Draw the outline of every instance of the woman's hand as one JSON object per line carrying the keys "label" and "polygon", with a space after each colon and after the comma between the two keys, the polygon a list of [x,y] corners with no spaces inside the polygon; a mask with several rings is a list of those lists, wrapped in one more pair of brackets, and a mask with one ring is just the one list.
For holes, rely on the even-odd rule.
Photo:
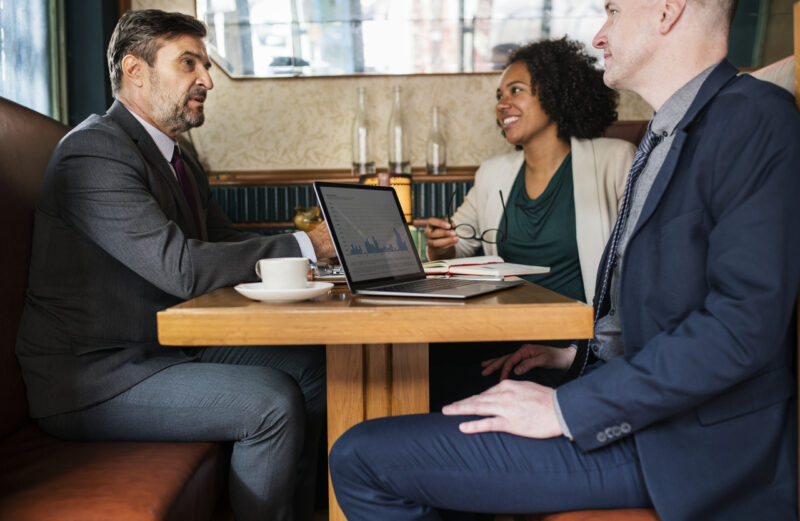
{"label": "woman's hand", "polygon": [[484,368],[481,373],[485,377],[501,368],[500,380],[506,379],[513,369],[515,375],[521,375],[536,367],[566,369],[570,367],[575,357],[577,351],[575,347],[559,348],[536,344],[523,344],[515,353],[484,361],[480,364]]}
{"label": "woman's hand", "polygon": [[455,255],[455,244],[458,240],[454,227],[446,220],[432,217],[427,219],[428,223],[425,228],[424,233],[426,240],[427,251],[429,260],[453,258]]}

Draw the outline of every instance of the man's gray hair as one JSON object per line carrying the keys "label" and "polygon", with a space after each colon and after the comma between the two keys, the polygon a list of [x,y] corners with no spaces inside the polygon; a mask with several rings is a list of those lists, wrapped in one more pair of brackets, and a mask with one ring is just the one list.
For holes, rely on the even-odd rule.
{"label": "man's gray hair", "polygon": [[144,59],[147,64],[152,67],[155,62],[156,55],[165,40],[169,40],[180,36],[187,35],[204,38],[207,33],[205,25],[194,17],[181,13],[170,13],[159,10],[149,9],[150,10],[129,11],[124,14],[118,22],[111,37],[107,51],[107,59],[112,90],[112,94],[116,97],[121,85],[122,75],[122,61],[125,56],[130,54]]}

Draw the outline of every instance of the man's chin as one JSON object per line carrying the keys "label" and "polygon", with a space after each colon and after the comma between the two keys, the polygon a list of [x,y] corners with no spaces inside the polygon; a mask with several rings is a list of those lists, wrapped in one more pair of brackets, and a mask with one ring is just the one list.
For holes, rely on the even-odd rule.
{"label": "man's chin", "polygon": [[618,85],[618,78],[616,78],[612,71],[606,69],[603,74],[603,78],[605,85],[612,89],[616,89]]}
{"label": "man's chin", "polygon": [[187,121],[187,122],[190,127],[191,128],[195,128],[201,126],[204,122],[204,118],[205,120],[204,114],[201,113],[196,116]]}
{"label": "man's chin", "polygon": [[187,130],[191,128],[195,128],[201,126],[204,122],[205,117],[203,111],[187,111],[182,118],[184,124]]}

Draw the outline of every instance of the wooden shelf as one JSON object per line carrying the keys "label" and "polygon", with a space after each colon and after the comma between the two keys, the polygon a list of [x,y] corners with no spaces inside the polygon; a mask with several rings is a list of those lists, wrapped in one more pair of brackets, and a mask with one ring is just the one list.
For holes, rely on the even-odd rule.
{"label": "wooden shelf", "polygon": [[[315,170],[286,170],[264,171],[232,171],[210,172],[209,177],[210,186],[250,186],[273,185],[303,185],[318,181],[350,183],[358,183],[358,178],[351,175],[350,170],[340,169],[319,169]],[[431,175],[426,173],[424,168],[412,169],[412,182],[437,182],[472,181],[478,167],[474,166],[450,167],[447,173],[442,175]],[[385,168],[379,168],[377,172],[386,172]]]}

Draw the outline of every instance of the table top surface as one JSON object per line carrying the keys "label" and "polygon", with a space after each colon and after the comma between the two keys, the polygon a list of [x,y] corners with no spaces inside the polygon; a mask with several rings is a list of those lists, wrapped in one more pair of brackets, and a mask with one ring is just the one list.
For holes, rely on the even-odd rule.
{"label": "table top surface", "polygon": [[354,295],[344,286],[336,286],[328,294],[305,301],[285,303],[265,303],[248,299],[229,287],[222,288],[167,309],[158,313],[159,342],[166,345],[255,345],[383,343],[567,339],[587,338],[592,332],[592,307],[533,284],[525,283],[518,287],[464,300],[362,296]]}

